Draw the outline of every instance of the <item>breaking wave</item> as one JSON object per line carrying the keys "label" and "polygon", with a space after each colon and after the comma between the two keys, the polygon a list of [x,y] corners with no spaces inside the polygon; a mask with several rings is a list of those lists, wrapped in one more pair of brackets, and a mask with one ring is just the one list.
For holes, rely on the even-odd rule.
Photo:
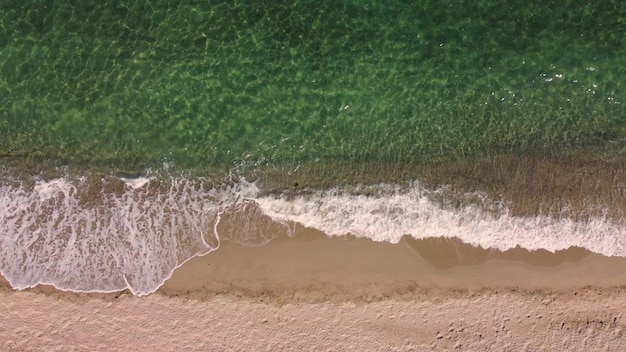
{"label": "breaking wave", "polygon": [[0,186],[0,272],[15,289],[23,289],[42,284],[52,285],[60,289],[81,292],[111,292],[127,289],[135,295],[145,295],[156,291],[171,275],[174,270],[193,257],[205,255],[219,248],[220,242],[225,240],[248,246],[264,245],[278,236],[293,236],[296,223],[323,231],[329,236],[350,235],[395,243],[405,234],[415,238],[454,237],[472,245],[503,250],[519,246],[530,250],[543,249],[554,251],[576,246],[609,256],[626,256],[626,240],[622,227],[600,216],[584,222],[544,216],[528,217],[512,217],[504,205],[492,202],[477,193],[470,196],[484,203],[469,202],[465,205],[447,206],[433,199],[442,196],[441,190],[428,190],[415,183],[403,187],[385,184],[374,186],[313,190],[299,194],[262,192],[256,184],[244,181],[217,185],[207,178],[141,178],[129,179],[109,176],[96,179],[92,177],[20,180],[5,178]]}

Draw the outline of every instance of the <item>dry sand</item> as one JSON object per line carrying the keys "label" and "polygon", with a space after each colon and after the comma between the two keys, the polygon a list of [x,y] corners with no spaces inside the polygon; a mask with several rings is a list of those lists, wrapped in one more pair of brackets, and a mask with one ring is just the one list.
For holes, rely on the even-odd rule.
{"label": "dry sand", "polygon": [[626,351],[626,258],[607,258],[577,248],[553,254],[541,251],[532,253],[519,249],[505,252],[477,249],[454,240],[437,239],[418,241],[406,238],[396,245],[352,238],[328,238],[311,230],[299,229],[293,239],[281,238],[261,247],[251,248],[224,242],[218,251],[191,261],[179,268],[160,291],[147,297],[135,297],[127,293],[111,294],[75,294],[44,287],[18,292],[4,285],[0,290],[0,351],[83,350],[235,351],[282,350],[305,351],[417,351],[428,350],[497,351],[507,350],[550,351]]}

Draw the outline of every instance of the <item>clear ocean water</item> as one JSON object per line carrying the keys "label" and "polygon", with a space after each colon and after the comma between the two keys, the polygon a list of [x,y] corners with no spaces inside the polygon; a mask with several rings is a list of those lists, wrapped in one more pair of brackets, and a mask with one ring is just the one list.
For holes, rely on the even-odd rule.
{"label": "clear ocean water", "polygon": [[372,165],[406,166],[501,155],[550,155],[575,152],[621,154],[626,148],[626,6],[620,1],[511,2],[491,1],[325,1],[207,1],[125,0],[117,1],[2,1],[0,16],[0,271],[16,289],[47,283],[66,290],[105,292],[127,289],[139,296],[155,291],[175,268],[190,258],[216,250],[223,239],[247,245],[261,245],[280,235],[290,235],[295,222],[322,230],[330,236],[348,234],[396,243],[402,235],[425,237],[457,237],[471,244],[500,249],[515,247],[556,250],[578,245],[602,254],[626,256],[624,229],[599,217],[584,222],[541,216],[526,218],[510,215],[505,205],[494,201],[495,214],[472,205],[446,209],[431,199],[436,190],[424,188],[416,177],[401,184],[380,170],[376,184],[365,184],[359,176],[300,194],[282,196],[267,187],[295,174],[300,185],[319,177],[314,170],[333,169],[330,178]]}

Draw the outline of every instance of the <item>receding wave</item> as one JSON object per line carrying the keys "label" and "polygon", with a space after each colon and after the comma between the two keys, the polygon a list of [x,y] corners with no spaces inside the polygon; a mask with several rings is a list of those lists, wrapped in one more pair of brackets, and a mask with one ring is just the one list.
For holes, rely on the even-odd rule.
{"label": "receding wave", "polygon": [[[23,289],[42,284],[51,284],[61,289],[85,292],[107,292],[128,289],[137,296],[153,292],[169,277],[174,269],[192,257],[209,253],[220,246],[217,227],[227,203],[246,195],[244,184],[217,187],[207,180],[170,179],[164,180],[110,178],[97,180],[60,178],[48,181],[35,180],[29,185],[19,182],[0,186],[0,227],[2,231],[0,238],[0,270],[14,288]],[[233,205],[228,217],[233,217],[245,207]]]}
{"label": "receding wave", "polygon": [[601,217],[582,221],[544,216],[516,217],[509,214],[505,205],[493,202],[479,194],[469,195],[467,204],[448,205],[436,200],[444,191],[423,189],[417,182],[407,186],[382,185],[307,191],[300,193],[262,193],[255,184],[244,181],[228,184],[215,184],[207,179],[192,179],[171,177],[127,179],[109,176],[101,178],[69,176],[50,180],[34,179],[28,181],[5,178],[0,186],[0,271],[15,289],[29,288],[41,284],[50,284],[60,289],[84,292],[109,292],[127,289],[137,296],[156,291],[175,269],[191,258],[219,249],[220,241],[226,240],[248,246],[264,245],[276,237],[293,235],[296,223],[323,231],[330,236],[350,234],[378,241],[398,242],[404,234],[417,238],[438,237],[455,237],[473,245],[504,250],[517,246],[554,251],[576,246],[606,255],[626,257],[626,241],[622,227]]}

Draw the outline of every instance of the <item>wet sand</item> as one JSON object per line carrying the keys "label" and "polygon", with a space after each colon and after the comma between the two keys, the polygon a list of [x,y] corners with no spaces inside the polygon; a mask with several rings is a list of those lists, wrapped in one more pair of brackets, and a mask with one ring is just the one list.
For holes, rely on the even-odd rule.
{"label": "wet sand", "polygon": [[125,292],[110,294],[76,294],[45,287],[13,292],[4,282],[0,291],[0,350],[127,350],[129,346],[138,350],[234,351],[241,350],[360,350],[402,351],[441,350],[623,350],[626,346],[626,270],[626,258],[608,258],[576,248],[554,253],[544,251],[530,252],[519,248],[505,252],[475,248],[453,239],[414,240],[406,237],[398,244],[380,243],[350,237],[330,238],[316,231],[299,228],[294,238],[279,238],[261,247],[244,247],[224,241],[215,253],[186,262],[157,293],[144,297],[135,297]]}
{"label": "wet sand", "polygon": [[264,296],[277,299],[281,302],[330,300],[370,301],[387,297],[426,293],[431,290],[456,291],[479,291],[485,288],[499,290],[536,290],[569,291],[591,286],[605,288],[626,285],[626,258],[601,256],[579,248],[572,248],[554,253],[546,251],[529,251],[519,248],[503,252],[478,248],[463,243],[456,239],[439,239],[416,240],[406,236],[397,244],[347,237],[328,238],[315,230],[299,229],[294,238],[281,238],[261,247],[244,247],[226,242],[215,252],[203,257],[194,258],[176,271],[160,291],[166,294],[187,294],[201,297],[207,294],[232,293],[253,298]]}

